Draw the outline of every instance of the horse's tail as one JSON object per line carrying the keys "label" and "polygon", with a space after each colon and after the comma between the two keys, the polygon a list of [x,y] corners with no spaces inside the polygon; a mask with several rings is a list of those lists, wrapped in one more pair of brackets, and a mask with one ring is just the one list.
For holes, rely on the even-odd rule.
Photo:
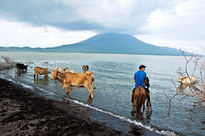
{"label": "horse's tail", "polygon": [[137,108],[137,112],[140,112],[142,105],[142,88],[140,87],[138,87],[139,95],[137,101],[137,106],[136,104]]}

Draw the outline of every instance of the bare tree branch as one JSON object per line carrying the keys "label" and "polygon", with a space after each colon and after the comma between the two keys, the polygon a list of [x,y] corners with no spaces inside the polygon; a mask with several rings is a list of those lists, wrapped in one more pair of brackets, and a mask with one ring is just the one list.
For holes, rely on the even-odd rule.
{"label": "bare tree branch", "polygon": [[[184,68],[179,67],[179,68],[177,71],[178,76],[182,76],[184,80],[184,78],[188,78],[190,82],[190,84],[185,84],[185,88],[188,87],[191,94],[185,93],[180,93],[185,90],[181,83],[180,87],[177,87],[176,83],[173,80],[171,81],[174,86],[175,90],[176,90],[176,94],[175,94],[171,97],[167,95],[165,91],[163,89],[163,92],[165,95],[168,101],[168,114],[170,113],[171,103],[174,98],[179,94],[193,96],[198,97],[200,102],[205,102],[205,79],[203,75],[203,73],[205,70],[205,60],[203,57],[203,61],[199,61],[202,60],[202,57],[194,55],[188,56],[185,55],[184,51],[180,50],[185,60],[185,64]],[[195,77],[195,74],[198,68],[199,68],[200,80],[202,82],[197,82],[199,83],[195,84],[195,79],[192,78]],[[189,66],[192,61],[193,61],[193,71],[191,72],[188,70]],[[180,90],[180,88],[184,89],[183,90]]]}

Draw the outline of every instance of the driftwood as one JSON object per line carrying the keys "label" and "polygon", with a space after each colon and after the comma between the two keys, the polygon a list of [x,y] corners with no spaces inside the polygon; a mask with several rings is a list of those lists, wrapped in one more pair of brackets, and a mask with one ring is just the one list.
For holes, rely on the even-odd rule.
{"label": "driftwood", "polygon": [[16,64],[16,62],[15,62],[8,57],[2,57],[2,61],[0,61],[0,70],[7,69],[14,68]]}
{"label": "driftwood", "polygon": [[[168,96],[164,90],[162,90],[166,97],[168,101],[168,114],[170,113],[171,103],[174,98],[178,95],[191,96],[196,97],[201,103],[205,103],[205,78],[203,74],[205,70],[205,58],[202,57],[198,55],[186,56],[184,53],[184,51],[180,50],[186,62],[184,68],[180,67],[179,68],[177,72],[178,76],[184,77],[188,78],[190,83],[194,83],[192,84],[180,84],[179,88],[174,81],[171,81],[175,88],[176,92],[172,97]],[[194,76],[197,70],[199,70],[200,77],[198,77],[198,81],[196,84],[192,77],[196,77]],[[191,68],[189,66],[192,61],[194,67],[193,68],[191,72],[187,69]],[[190,91],[184,91],[186,87]],[[183,96],[182,100],[184,98]]]}

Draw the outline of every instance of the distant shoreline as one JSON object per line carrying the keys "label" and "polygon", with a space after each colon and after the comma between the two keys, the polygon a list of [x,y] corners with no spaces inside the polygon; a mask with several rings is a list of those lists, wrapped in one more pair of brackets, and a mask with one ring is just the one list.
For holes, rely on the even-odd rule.
{"label": "distant shoreline", "polygon": [[[66,53],[81,54],[105,54],[106,56],[106,54],[121,55],[144,55],[147,56],[145,55],[152,56],[173,56],[182,57],[182,55],[171,55],[157,54],[139,54],[125,53],[105,53],[91,52],[68,52],[64,51],[66,52],[62,52],[56,51],[57,52],[53,51],[1,51],[0,49],[0,52],[5,53],[13,52],[11,53],[18,52],[19,53],[24,52],[22,53],[28,52],[29,54],[29,52],[44,53]],[[192,56],[190,55],[185,55],[188,56]],[[202,55],[198,55],[196,56],[200,56]]]}

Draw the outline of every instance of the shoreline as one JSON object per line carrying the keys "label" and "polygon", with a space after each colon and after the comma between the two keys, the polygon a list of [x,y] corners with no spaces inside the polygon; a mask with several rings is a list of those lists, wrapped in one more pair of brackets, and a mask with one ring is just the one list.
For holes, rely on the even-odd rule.
{"label": "shoreline", "polygon": [[[174,55],[158,54],[141,54],[125,53],[108,53],[104,52],[106,53],[100,52],[67,52],[59,51],[61,52],[55,51],[0,51],[0,52],[4,53],[13,52],[11,53],[15,52],[22,53],[22,52],[31,53],[31,52],[38,53],[63,53],[67,54],[65,53],[81,54],[90,54],[99,55],[97,54],[104,55],[110,54],[115,55],[132,55],[130,56],[134,55],[143,56],[149,55],[147,56],[161,56],[176,57],[184,57],[181,55]],[[185,56],[189,56],[191,55],[187,55]]]}
{"label": "shoreline", "polygon": [[104,113],[98,113],[95,110],[93,114],[100,114],[97,116],[91,116],[93,112],[91,109],[75,104],[67,100],[62,102],[49,99],[43,97],[36,94],[30,90],[19,85],[11,82],[1,78],[0,79],[0,135],[24,135],[28,134],[31,135],[86,135],[84,136],[90,135],[97,136],[106,135],[127,135],[131,136],[136,135],[159,135],[153,132],[148,132],[147,130],[130,125],[132,124],[126,123],[121,127],[125,127],[125,129],[130,129],[126,132],[116,128],[103,121],[104,120],[98,121],[100,115]]}

